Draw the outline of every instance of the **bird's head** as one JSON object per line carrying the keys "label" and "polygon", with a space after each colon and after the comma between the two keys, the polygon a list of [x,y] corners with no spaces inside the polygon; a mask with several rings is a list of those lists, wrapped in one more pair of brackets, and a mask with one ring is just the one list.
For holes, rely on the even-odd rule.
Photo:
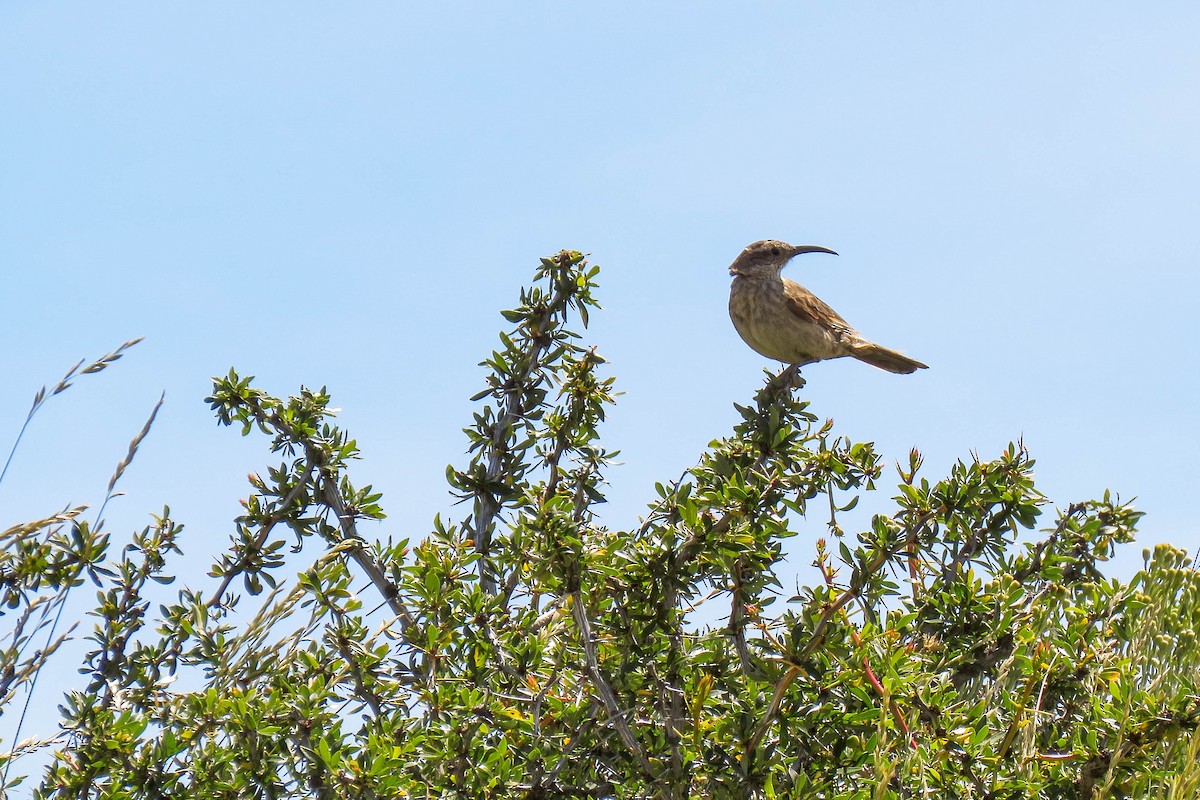
{"label": "bird's head", "polygon": [[729,267],[730,274],[751,276],[777,274],[794,257],[804,253],[819,252],[837,255],[835,251],[824,247],[812,245],[792,245],[776,240],[761,240],[753,243],[746,247]]}

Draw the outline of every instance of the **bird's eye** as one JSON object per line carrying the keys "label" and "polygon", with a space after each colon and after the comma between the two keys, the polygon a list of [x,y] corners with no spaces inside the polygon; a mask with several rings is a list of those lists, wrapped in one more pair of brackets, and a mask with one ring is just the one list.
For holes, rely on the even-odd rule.
{"label": "bird's eye", "polygon": [[774,256],[778,256],[780,253],[780,249],[777,247],[772,247],[771,250],[771,254]]}

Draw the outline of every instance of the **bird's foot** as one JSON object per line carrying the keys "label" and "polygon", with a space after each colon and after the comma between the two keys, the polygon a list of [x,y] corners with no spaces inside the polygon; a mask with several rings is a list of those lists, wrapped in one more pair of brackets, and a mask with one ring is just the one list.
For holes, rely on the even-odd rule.
{"label": "bird's foot", "polygon": [[768,379],[766,388],[770,389],[785,390],[794,390],[802,388],[807,383],[800,373],[801,364],[793,364],[788,366],[777,374],[773,375]]}
{"label": "bird's foot", "polygon": [[807,382],[800,372],[801,364],[792,364],[779,375],[784,386],[793,390],[803,388]]}

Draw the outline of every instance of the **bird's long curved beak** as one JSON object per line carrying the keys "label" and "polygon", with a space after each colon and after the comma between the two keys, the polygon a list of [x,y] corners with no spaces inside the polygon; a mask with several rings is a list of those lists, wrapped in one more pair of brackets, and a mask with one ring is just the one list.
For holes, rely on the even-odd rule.
{"label": "bird's long curved beak", "polygon": [[791,258],[801,254],[817,252],[838,255],[836,251],[821,246],[809,245],[792,246]]}

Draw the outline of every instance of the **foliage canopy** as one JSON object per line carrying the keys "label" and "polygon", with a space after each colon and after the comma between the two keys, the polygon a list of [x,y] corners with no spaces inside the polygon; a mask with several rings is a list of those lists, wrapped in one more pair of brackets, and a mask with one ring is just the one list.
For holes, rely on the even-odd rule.
{"label": "foliage canopy", "polygon": [[[601,356],[571,329],[594,309],[597,269],[574,251],[543,259],[491,357],[468,436],[468,461],[446,471],[459,504],[421,540],[374,540],[362,525],[384,518],[379,492],[350,480],[358,444],[335,424],[325,389],[275,398],[234,372],[216,380],[209,401],[220,423],[265,435],[278,464],[254,476],[227,550],[212,565],[209,585],[181,588],[152,610],[152,583],[170,583],[183,528],[166,509],[120,548],[77,507],[3,531],[0,576],[7,625],[0,661],[0,712],[10,715],[63,636],[40,643],[71,588],[91,580],[98,588],[83,687],[66,695],[58,737],[21,744],[3,755],[5,790],[18,784],[19,757],[36,748],[54,750],[36,797],[141,798],[181,797],[882,798],[923,796],[1008,798],[1195,797],[1200,793],[1197,681],[1198,576],[1181,550],[1158,546],[1129,582],[1103,577],[1101,564],[1132,538],[1140,513],[1110,497],[1071,504],[1037,530],[1046,501],[1034,485],[1031,456],[1017,443],[992,460],[963,460],[943,479],[926,478],[915,450],[901,469],[891,509],[850,535],[838,517],[882,483],[884,468],[872,445],[839,436],[800,399],[801,382],[791,369],[775,375],[739,410],[741,421],[678,480],[663,482],[643,520],[616,530],[596,517],[611,459],[598,430],[615,395]],[[818,582],[789,597],[779,579],[784,542],[816,518],[829,526],[814,548]],[[136,437],[108,492],[135,454],[150,425]]]}

